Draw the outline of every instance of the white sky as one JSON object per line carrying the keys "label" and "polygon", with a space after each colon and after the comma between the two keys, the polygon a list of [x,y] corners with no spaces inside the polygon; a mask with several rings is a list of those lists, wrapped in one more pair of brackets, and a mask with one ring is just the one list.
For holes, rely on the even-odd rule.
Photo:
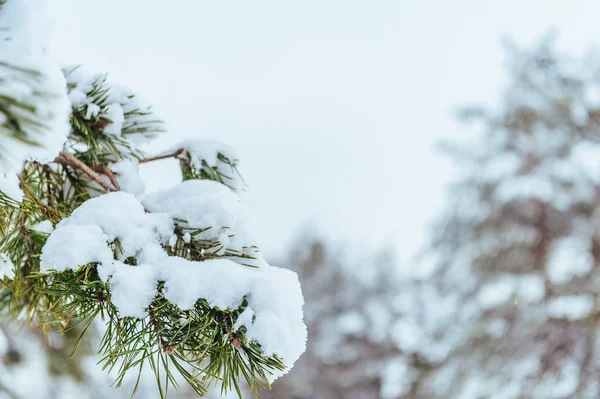
{"label": "white sky", "polygon": [[[452,110],[461,104],[494,103],[503,77],[503,53],[499,40],[508,35],[520,43],[531,43],[550,27],[558,28],[561,46],[577,52],[600,40],[600,2],[589,0],[457,0],[397,1],[311,0],[294,1],[106,0],[51,0],[57,18],[52,53],[63,61],[82,63],[94,71],[109,71],[112,77],[132,87],[157,109],[170,127],[170,135],[158,142],[158,149],[189,136],[217,138],[234,146],[242,159],[242,173],[251,187],[245,199],[256,213],[257,229],[266,253],[279,253],[298,227],[308,220],[335,239],[374,247],[384,242],[396,245],[403,260],[410,258],[424,237],[426,224],[444,202],[444,185],[451,176],[451,165],[434,152],[433,143],[440,137],[460,137],[460,130],[452,121]],[[149,166],[145,175],[157,176],[154,188],[167,184],[164,177],[176,167],[168,162]]]}

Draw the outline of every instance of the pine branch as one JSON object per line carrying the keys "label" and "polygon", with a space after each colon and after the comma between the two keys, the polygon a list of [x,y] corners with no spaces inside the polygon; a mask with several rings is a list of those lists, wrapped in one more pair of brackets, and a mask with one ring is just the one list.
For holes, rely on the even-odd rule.
{"label": "pine branch", "polygon": [[94,167],[94,171],[101,173],[102,173],[108,177],[111,183],[116,189],[116,191],[120,191],[121,189],[119,184],[112,170],[105,165],[102,165]]}
{"label": "pine branch", "polygon": [[184,148],[180,148],[176,150],[165,154],[156,155],[151,157],[141,159],[139,162],[140,164],[154,161],[173,157],[179,159],[179,156],[184,153],[185,149]]}
{"label": "pine branch", "polygon": [[[118,191],[118,189],[116,189],[107,183],[93,170],[74,156],[65,151],[61,151],[55,161],[56,162],[65,166],[71,166],[81,171],[105,189],[107,192]],[[114,174],[113,177],[114,180]]]}
{"label": "pine branch", "polygon": [[[170,158],[179,159],[185,180],[193,179],[210,180],[229,186],[233,190],[239,189],[241,178],[237,171],[237,160],[233,155],[231,160],[215,149],[215,160],[204,150],[201,157],[189,149],[180,148],[144,159],[133,138],[152,137],[163,130],[162,122],[155,119],[149,107],[140,106],[131,94],[112,90],[105,77],[92,78],[92,88],[73,97],[84,96],[85,100],[72,107],[70,136],[53,163],[25,162],[19,180],[23,196],[22,201],[13,200],[0,192],[0,252],[14,263],[14,278],[7,277],[0,280],[0,313],[16,318],[25,315],[46,334],[52,328],[63,334],[78,326],[82,327],[73,348],[78,349],[85,333],[93,329],[92,321],[99,316],[106,322],[106,331],[99,346],[103,367],[117,372],[116,386],[122,385],[126,373],[149,366],[155,374],[162,398],[166,397],[169,386],[177,386],[174,373],[179,373],[198,394],[203,395],[212,383],[220,380],[223,391],[235,390],[241,398],[240,380],[245,379],[253,393],[269,385],[270,377],[285,369],[284,360],[276,355],[266,355],[259,342],[249,340],[246,335],[248,326],[235,327],[251,296],[240,298],[244,302],[236,308],[221,309],[209,305],[207,298],[198,298],[193,307],[184,309],[167,299],[165,285],[168,281],[156,280],[157,292],[143,317],[126,316],[113,304],[113,277],[101,277],[100,268],[105,266],[105,262],[95,261],[59,271],[42,266],[42,249],[52,241],[52,234],[37,232],[35,226],[44,221],[56,226],[85,202],[99,195],[121,190],[116,175],[108,166],[120,160],[138,160],[139,164]],[[249,246],[227,248],[218,239],[199,236],[217,226],[193,226],[180,219],[174,218],[176,241],[171,244],[157,242],[166,254],[197,262],[222,258],[252,267],[254,248]],[[106,243],[116,259],[131,268],[139,265],[136,256],[125,257],[125,243],[116,238]],[[71,92],[87,85],[77,85],[79,78],[74,76],[67,86]],[[52,265],[60,266],[60,259]]]}

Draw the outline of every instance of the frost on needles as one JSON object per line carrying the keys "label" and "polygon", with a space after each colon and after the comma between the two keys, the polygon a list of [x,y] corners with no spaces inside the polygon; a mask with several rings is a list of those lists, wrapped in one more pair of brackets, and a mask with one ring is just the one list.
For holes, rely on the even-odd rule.
{"label": "frost on needles", "polygon": [[[6,1],[0,8],[0,33],[12,35],[13,40],[0,43],[0,283],[0,313],[4,317],[38,324],[43,331],[79,328],[82,334],[73,351],[96,320],[102,320],[104,327],[99,349],[103,366],[115,374],[118,387],[126,375],[150,368],[155,373],[161,396],[166,397],[170,386],[176,385],[175,373],[179,374],[201,395],[213,383],[220,383],[223,391],[236,390],[241,397],[240,380],[244,379],[255,393],[288,371],[304,351],[307,333],[302,314],[303,299],[296,273],[267,264],[249,227],[247,212],[238,195],[245,189],[234,151],[218,141],[190,139],[158,155],[148,156],[142,149],[146,142],[165,132],[164,124],[128,89],[110,82],[106,75],[88,75],[79,68],[60,69],[44,55],[39,41],[44,1]],[[138,172],[140,164],[173,157],[179,161],[184,181],[172,188],[148,194]]]}

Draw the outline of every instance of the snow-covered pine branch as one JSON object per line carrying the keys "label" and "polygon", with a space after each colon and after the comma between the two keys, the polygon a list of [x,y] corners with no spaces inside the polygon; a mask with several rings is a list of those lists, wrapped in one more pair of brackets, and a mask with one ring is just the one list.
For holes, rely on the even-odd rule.
{"label": "snow-covered pine branch", "polygon": [[69,131],[68,121],[70,110],[69,103],[64,89],[65,79],[58,66],[43,53],[45,36],[44,22],[45,2],[40,0],[7,1],[0,6],[0,171],[19,171],[25,160],[50,161],[61,148]]}
{"label": "snow-covered pine branch", "polygon": [[[74,349],[78,348],[85,333],[101,318],[105,325],[99,350],[104,366],[114,371],[118,386],[129,372],[140,373],[144,367],[154,370],[162,398],[175,383],[174,373],[178,373],[201,395],[213,381],[220,381],[224,391],[234,390],[240,394],[240,380],[244,378],[255,393],[289,370],[304,351],[307,333],[302,314],[303,299],[296,273],[271,266],[264,259],[248,224],[247,211],[237,195],[245,186],[238,172],[238,158],[228,146],[211,140],[185,140],[169,156],[179,159],[185,181],[171,188],[147,195],[139,171],[139,165],[163,157],[144,154],[143,145],[166,130],[163,123],[129,90],[110,82],[106,75],[87,75],[79,68],[69,68],[62,73],[45,55],[22,57],[24,48],[36,50],[36,36],[29,31],[43,18],[36,10],[45,2],[9,0],[0,10],[0,25],[10,22],[9,52],[1,52],[8,71],[0,75],[0,115],[5,115],[0,133],[0,146],[7,155],[1,159],[0,198],[0,314],[15,320],[26,318],[46,331],[53,329],[66,333],[78,325],[82,334]],[[34,72],[22,68],[40,67]],[[20,111],[23,103],[29,114]]]}

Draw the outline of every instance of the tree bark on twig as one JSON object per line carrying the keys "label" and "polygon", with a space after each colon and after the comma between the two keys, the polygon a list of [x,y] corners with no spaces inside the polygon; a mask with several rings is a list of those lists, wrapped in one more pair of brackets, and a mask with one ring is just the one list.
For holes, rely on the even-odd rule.
{"label": "tree bark on twig", "polygon": [[117,191],[117,189],[113,187],[102,179],[97,173],[88,166],[71,154],[65,151],[61,151],[55,161],[56,162],[66,166],[70,166],[78,169],[89,177],[101,186],[108,192]]}
{"label": "tree bark on twig", "polygon": [[142,159],[139,162],[140,164],[149,162],[162,159],[171,158],[171,157],[178,158],[185,150],[184,148],[180,148],[176,150],[169,153],[154,156]]}

